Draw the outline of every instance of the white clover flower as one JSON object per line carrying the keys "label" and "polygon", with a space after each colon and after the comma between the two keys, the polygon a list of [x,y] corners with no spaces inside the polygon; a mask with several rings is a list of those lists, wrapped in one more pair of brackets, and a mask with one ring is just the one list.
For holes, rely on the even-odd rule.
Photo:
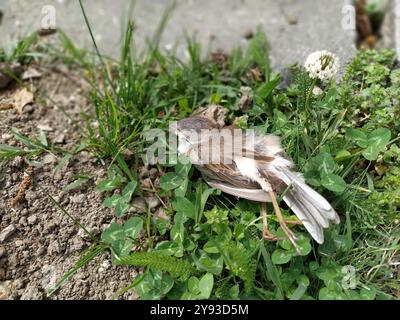
{"label": "white clover flower", "polygon": [[315,79],[319,79],[323,82],[326,82],[334,78],[338,72],[340,67],[339,58],[334,54],[325,50],[321,51],[317,51],[309,55],[306,60],[304,67],[309,74],[311,78]]}

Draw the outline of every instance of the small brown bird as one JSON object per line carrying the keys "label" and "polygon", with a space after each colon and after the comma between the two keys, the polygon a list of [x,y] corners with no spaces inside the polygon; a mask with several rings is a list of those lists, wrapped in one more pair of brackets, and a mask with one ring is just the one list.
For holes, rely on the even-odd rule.
{"label": "small brown bird", "polygon": [[[217,144],[211,142],[218,134],[224,131],[223,137],[230,134],[237,138],[237,128],[223,126],[207,115],[207,109],[205,114],[191,117],[178,121],[176,131],[178,138],[178,152],[189,157],[209,185],[231,195],[250,200],[261,202],[262,208],[264,238],[270,240],[278,240],[268,229],[267,221],[266,202],[272,202],[276,216],[284,232],[293,245],[297,248],[296,237],[288,227],[279,207],[276,195],[283,193],[283,199],[295,214],[310,234],[318,243],[322,244],[324,240],[323,228],[328,228],[330,222],[337,224],[341,221],[338,215],[326,199],[306,184],[301,174],[293,171],[293,163],[284,152],[277,136],[271,135],[250,134],[240,129],[240,141],[232,139],[233,143],[226,143],[227,139],[220,139]],[[200,156],[205,149],[206,159]]]}

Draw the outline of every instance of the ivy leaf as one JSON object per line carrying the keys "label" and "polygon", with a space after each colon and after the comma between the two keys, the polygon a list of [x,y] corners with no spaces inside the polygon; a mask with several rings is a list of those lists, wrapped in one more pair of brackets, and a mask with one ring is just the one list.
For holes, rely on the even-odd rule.
{"label": "ivy leaf", "polygon": [[366,148],[362,153],[362,154],[367,160],[372,161],[373,161],[377,159],[380,152],[384,151],[391,138],[391,133],[389,129],[384,128],[380,128],[375,130],[369,135],[368,144]]}
{"label": "ivy leaf", "polygon": [[[129,204],[125,202],[121,201],[119,201],[116,206],[115,209],[115,216],[118,218],[122,217],[127,211],[128,213],[129,208]],[[120,200],[122,199],[121,197]]]}
{"label": "ivy leaf", "polygon": [[357,145],[362,148],[366,148],[368,145],[368,138],[366,134],[360,129],[348,128],[346,131],[346,137],[347,137],[351,140]]}
{"label": "ivy leaf", "polygon": [[328,288],[324,287],[319,291],[319,300],[335,300],[336,298],[336,297],[335,293],[330,291]]}
{"label": "ivy leaf", "polygon": [[137,184],[137,182],[135,181],[130,181],[125,187],[122,192],[122,195],[123,201],[128,202],[129,202],[136,188]]}
{"label": "ivy leaf", "polygon": [[114,252],[117,256],[121,257],[129,255],[130,252],[132,248],[132,241],[130,240],[117,240],[119,241],[115,241],[112,245],[112,248]]}
{"label": "ivy leaf", "polygon": [[177,175],[183,178],[186,178],[188,175],[190,171],[192,165],[190,162],[186,161],[184,161],[188,163],[183,163],[179,161],[178,162],[176,166],[175,171]]}
{"label": "ivy leaf", "polygon": [[202,298],[207,299],[210,297],[213,288],[214,282],[214,278],[212,274],[210,273],[206,273],[200,280],[198,284],[198,288],[200,291]]}
{"label": "ivy leaf", "polygon": [[322,184],[325,188],[334,192],[340,193],[344,192],[347,186],[346,182],[339,176],[335,174],[327,174],[322,176],[321,182]]}
{"label": "ivy leaf", "polygon": [[184,239],[184,233],[185,229],[183,223],[178,223],[180,224],[177,224],[172,228],[170,234],[172,242],[173,241],[177,243],[182,244]]}
{"label": "ivy leaf", "polygon": [[142,229],[143,225],[143,221],[141,218],[137,217],[131,217],[124,225],[124,231],[126,236],[128,236],[133,239],[137,238],[137,237]]}
{"label": "ivy leaf", "polygon": [[284,264],[288,262],[289,262],[292,257],[292,253],[288,251],[280,249],[276,249],[272,254],[271,259],[272,257],[272,262],[275,264]]}
{"label": "ivy leaf", "polygon": [[81,188],[81,187],[91,178],[87,176],[83,176],[76,179],[76,180],[66,186],[61,189],[66,192],[77,189]]}
{"label": "ivy leaf", "polygon": [[315,162],[319,171],[326,174],[333,173],[336,168],[336,164],[332,156],[328,153],[324,152],[315,157]]}
{"label": "ivy leaf", "polygon": [[159,235],[163,235],[165,234],[167,230],[167,226],[169,221],[168,219],[160,218],[159,218],[154,221],[154,224],[157,229],[157,231],[161,234]]}
{"label": "ivy leaf", "polygon": [[362,288],[360,291],[360,296],[362,300],[374,300],[376,296],[376,291],[375,289],[371,287],[366,287],[368,288]]}
{"label": "ivy leaf", "polygon": [[186,198],[182,197],[176,197],[172,203],[174,210],[184,215],[189,218],[194,219],[195,215],[195,207],[193,203]]}
{"label": "ivy leaf", "polygon": [[105,198],[102,204],[106,207],[108,208],[112,208],[116,207],[119,202],[120,202],[121,198],[121,196],[117,194],[114,195],[110,197]]}
{"label": "ivy leaf", "polygon": [[178,188],[184,181],[184,178],[183,178],[175,173],[170,172],[165,174],[160,178],[160,186],[163,190],[168,191]]}
{"label": "ivy leaf", "polygon": [[189,278],[188,283],[188,288],[189,292],[195,295],[198,295],[200,293],[199,286],[199,279],[193,276]]}
{"label": "ivy leaf", "polygon": [[115,176],[115,177],[108,179],[104,180],[100,182],[96,185],[96,190],[101,192],[106,191],[111,191],[117,188],[121,185],[122,181],[121,177],[119,176]]}
{"label": "ivy leaf", "polygon": [[181,256],[181,250],[182,246],[175,242],[169,241],[162,241],[157,244],[156,247],[157,252],[170,256]]}
{"label": "ivy leaf", "polygon": [[219,253],[219,250],[215,240],[209,240],[208,242],[204,244],[203,249],[205,252],[210,253]]}
{"label": "ivy leaf", "polygon": [[278,74],[275,78],[268,82],[262,85],[257,91],[257,95],[263,100],[265,100],[272,92],[280,82],[280,80],[281,80],[279,75]]}
{"label": "ivy leaf", "polygon": [[185,178],[180,186],[174,190],[174,192],[177,197],[184,197],[187,191],[187,190],[189,183],[189,179],[187,178]]}
{"label": "ivy leaf", "polygon": [[351,158],[351,153],[349,151],[345,150],[342,150],[340,151],[336,154],[335,159],[337,161],[342,161],[348,159],[350,156]]}
{"label": "ivy leaf", "polygon": [[209,272],[215,275],[220,275],[222,271],[223,267],[223,258],[224,257],[220,256],[217,258],[215,258],[215,254],[213,258],[211,258],[206,252],[199,250],[201,252],[199,258],[194,251],[191,256],[197,268],[204,271]]}
{"label": "ivy leaf", "polygon": [[123,240],[125,235],[124,228],[119,224],[115,223],[111,223],[109,227],[102,233],[101,238],[104,242],[111,244],[115,243],[116,241]]}
{"label": "ivy leaf", "polygon": [[300,255],[305,256],[309,254],[311,252],[312,248],[310,243],[310,239],[308,238],[299,239],[297,243],[299,248],[300,254]]}

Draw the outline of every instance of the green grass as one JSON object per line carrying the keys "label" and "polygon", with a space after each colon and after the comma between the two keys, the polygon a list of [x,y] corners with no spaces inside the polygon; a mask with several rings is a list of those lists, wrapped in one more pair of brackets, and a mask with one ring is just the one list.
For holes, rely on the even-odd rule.
{"label": "green grass", "polygon": [[[106,197],[103,204],[114,209],[119,222],[111,224],[88,252],[60,281],[52,292],[89,261],[106,250],[110,250],[116,263],[145,267],[144,272],[118,293],[134,289],[142,299],[317,299],[395,299],[399,297],[399,238],[400,181],[398,174],[400,151],[398,144],[400,127],[396,118],[399,114],[400,76],[393,51],[360,51],[349,66],[341,84],[330,83],[322,86],[323,94],[316,96],[311,91],[315,84],[301,66],[292,66],[292,82],[284,88],[279,88],[280,75],[271,72],[268,55],[268,43],[261,29],[250,42],[248,50],[234,49],[221,65],[208,54],[203,58],[201,45],[193,39],[187,38],[189,57],[187,62],[158,50],[165,24],[173,7],[167,10],[149,46],[148,52],[139,55],[132,47],[133,24],[128,24],[119,61],[79,49],[61,32],[59,46],[44,48],[41,54],[84,69],[91,87],[90,96],[93,109],[83,115],[82,144],[72,151],[57,150],[46,144],[44,138],[30,138],[15,136],[28,148],[22,149],[0,146],[0,158],[6,160],[18,155],[33,158],[44,152],[55,152],[67,158],[84,149],[108,165],[109,177],[97,185],[97,190],[108,195],[117,188],[121,194]],[[157,195],[169,199],[166,212],[170,219],[154,218],[148,208],[146,216],[126,216],[132,196],[144,196],[138,182],[138,168],[143,165],[141,156],[148,146],[144,133],[153,128],[167,129],[169,121],[187,117],[198,108],[216,102],[227,109],[229,122],[234,122],[236,117],[247,116],[240,121],[241,126],[281,136],[285,149],[309,183],[330,201],[341,217],[341,224],[326,231],[324,245],[315,244],[302,227],[292,228],[299,238],[300,256],[287,240],[276,242],[261,241],[260,204],[233,198],[209,188],[191,165],[157,166],[167,172],[161,179]],[[249,87],[251,101],[246,110],[241,110],[240,99],[243,86]],[[279,235],[283,233],[273,216],[269,227]],[[127,162],[122,155],[125,150],[133,151],[134,158]],[[282,202],[282,209],[287,217],[292,214]],[[262,77],[253,77],[251,70],[258,70]],[[140,248],[138,253],[130,253],[133,245]],[[90,32],[90,17],[84,16]],[[144,233],[146,242],[138,241]],[[67,216],[66,211],[55,204]]]}

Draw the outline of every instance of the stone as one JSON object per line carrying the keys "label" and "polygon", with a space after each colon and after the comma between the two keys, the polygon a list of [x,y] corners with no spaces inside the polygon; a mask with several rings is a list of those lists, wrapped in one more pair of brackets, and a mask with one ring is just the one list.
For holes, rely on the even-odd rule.
{"label": "stone", "polygon": [[152,209],[158,207],[161,203],[158,197],[152,196],[150,197],[145,197],[145,199],[150,209]]}
{"label": "stone", "polygon": [[60,253],[63,249],[63,246],[56,240],[50,243],[47,249],[48,256],[49,255],[56,255]]}
{"label": "stone", "polygon": [[131,203],[131,206],[129,211],[132,213],[146,213],[147,211],[146,202],[149,207],[149,209],[153,209],[159,206],[160,205],[160,201],[157,197],[153,196],[149,196],[151,197],[145,197],[144,199],[140,197],[134,198]]}
{"label": "stone", "polygon": [[138,198],[134,198],[131,202],[131,206],[129,212],[136,213],[145,213],[146,211],[146,204],[143,198],[137,197]]}
{"label": "stone", "polygon": [[32,67],[28,67],[28,69],[23,72],[21,76],[21,79],[24,80],[39,78],[43,75],[39,72],[39,71]]}
{"label": "stone", "polygon": [[286,17],[289,24],[294,25],[298,23],[298,17],[294,15],[290,15]]}
{"label": "stone", "polygon": [[37,220],[37,216],[36,215],[32,215],[28,217],[27,220],[27,221],[29,225],[33,225],[36,224]]}
{"label": "stone", "polygon": [[[279,0],[205,0],[201,1],[177,0],[176,5],[166,26],[160,44],[160,48],[170,48],[172,44],[177,44],[177,55],[181,58],[187,57],[186,44],[184,37],[185,31],[202,43],[205,49],[212,40],[212,47],[227,52],[239,45],[245,48],[249,42],[243,36],[247,30],[256,30],[259,25],[266,32],[270,45],[271,64],[275,71],[295,62],[303,62],[310,52],[324,49],[335,52],[344,64],[356,53],[355,42],[356,32],[353,23],[346,24],[347,17],[350,13],[347,9],[353,0],[332,1],[328,0]],[[137,0],[132,17],[127,16],[129,1],[100,0],[84,2],[85,8],[100,51],[104,54],[119,57],[121,33],[121,20],[135,20],[134,40],[137,45],[137,52],[146,47],[146,39],[153,35],[166,9],[174,1],[158,0]],[[43,6],[49,4],[48,0],[29,1],[25,0],[2,0],[2,7],[5,12],[1,29],[5,32],[0,33],[0,48],[12,41],[41,28],[42,12]],[[57,28],[64,30],[78,46],[93,49],[93,44],[83,18],[78,1],[51,1],[57,13]],[[14,21],[21,21],[18,27]],[[249,39],[251,33],[247,33]]]}
{"label": "stone", "polygon": [[3,229],[0,234],[0,242],[4,242],[5,241],[15,233],[16,229],[14,226],[15,225],[10,224],[10,225]]}
{"label": "stone", "polygon": [[29,284],[25,290],[24,291],[20,298],[22,300],[39,300],[43,299],[43,293],[39,291],[39,289],[33,285]]}
{"label": "stone", "polygon": [[14,136],[11,134],[6,134],[8,133],[4,134],[0,137],[5,141],[3,142],[6,142],[12,138]]}
{"label": "stone", "polygon": [[9,287],[9,282],[7,281],[5,282],[0,282],[0,300],[6,300],[11,298],[11,289]]}
{"label": "stone", "polygon": [[63,144],[65,141],[65,134],[60,134],[56,136],[54,140],[54,143],[59,144]]}
{"label": "stone", "polygon": [[42,246],[38,248],[36,252],[36,256],[40,256],[46,253],[46,250],[44,246]]}
{"label": "stone", "polygon": [[41,272],[43,276],[41,283],[42,289],[43,287],[46,291],[50,289],[55,285],[57,281],[58,275],[57,269],[53,266],[46,264],[42,267]]}
{"label": "stone", "polygon": [[254,37],[254,33],[252,29],[248,29],[244,31],[243,34],[243,38],[246,38],[244,39],[249,40],[253,38]]}
{"label": "stone", "polygon": [[5,250],[4,246],[0,246],[0,257],[1,259],[4,255],[5,256],[6,251]]}
{"label": "stone", "polygon": [[47,124],[40,124],[36,126],[38,127],[37,128],[40,130],[48,132],[52,132],[54,129],[50,126]]}
{"label": "stone", "polygon": [[159,172],[157,168],[151,168],[149,172],[149,175],[152,180],[156,179],[159,175]]}
{"label": "stone", "polygon": [[57,157],[52,154],[46,154],[43,158],[42,162],[44,162],[42,163],[46,165],[49,164],[53,164],[57,162]]}
{"label": "stone", "polygon": [[142,189],[145,189],[152,190],[153,188],[152,180],[149,178],[144,178],[146,179],[142,179],[140,182]]}
{"label": "stone", "polygon": [[0,268],[0,281],[4,281],[6,276],[6,270],[4,268]]}
{"label": "stone", "polygon": [[20,247],[24,245],[24,241],[22,240],[16,240],[15,242],[15,246],[18,247]]}
{"label": "stone", "polygon": [[98,270],[99,273],[105,273],[111,266],[111,265],[110,261],[106,260],[102,262]]}
{"label": "stone", "polygon": [[18,223],[22,226],[26,226],[27,225],[27,221],[26,217],[22,216],[19,221]]}
{"label": "stone", "polygon": [[[90,236],[81,228],[79,228],[77,235],[84,240],[87,241],[91,240]],[[86,226],[86,230],[92,234],[94,236],[96,236],[100,234],[100,230],[96,227],[91,227],[93,228],[87,227]]]}
{"label": "stone", "polygon": [[74,195],[70,197],[70,202],[76,204],[82,203],[85,202],[86,196],[85,194],[76,194],[78,195]]}
{"label": "stone", "polygon": [[386,12],[383,23],[382,22],[381,33],[382,35],[381,46],[395,49],[397,53],[398,59],[400,59],[400,0],[390,0],[387,4]]}

